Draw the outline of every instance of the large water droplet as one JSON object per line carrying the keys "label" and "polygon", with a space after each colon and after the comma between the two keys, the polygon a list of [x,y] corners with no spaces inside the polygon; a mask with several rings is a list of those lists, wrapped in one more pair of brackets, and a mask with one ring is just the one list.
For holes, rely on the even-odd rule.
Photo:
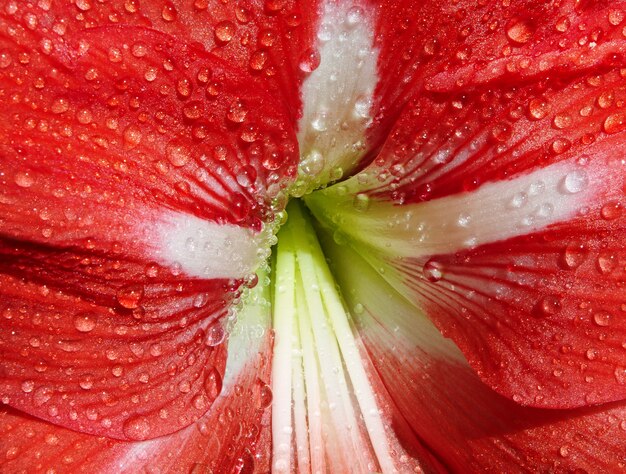
{"label": "large water droplet", "polygon": [[518,21],[508,26],[506,33],[507,37],[512,43],[520,45],[527,43],[531,39],[533,35],[533,31],[527,23],[523,21]]}
{"label": "large water droplet", "polygon": [[589,179],[587,173],[583,170],[575,170],[568,173],[563,179],[561,186],[562,191],[568,194],[575,194],[580,192],[586,189],[589,183]]}
{"label": "large water droplet", "polygon": [[236,28],[235,24],[229,21],[222,21],[216,25],[214,33],[216,39],[220,42],[225,43],[230,42],[233,38],[236,31]]}
{"label": "large water droplet", "polygon": [[603,124],[603,130],[608,134],[614,134],[622,131],[626,129],[626,114],[622,112],[618,112],[608,116],[605,120]]}
{"label": "large water droplet", "polygon": [[138,441],[148,439],[151,435],[151,426],[149,421],[147,417],[141,416],[136,416],[126,420],[123,425],[123,432],[129,439]]}
{"label": "large water droplet", "polygon": [[80,313],[74,316],[73,320],[74,326],[79,332],[90,332],[97,326],[98,314],[89,312],[83,312],[85,313]]}
{"label": "large water droplet", "polygon": [[310,49],[305,50],[300,57],[299,64],[300,70],[306,73],[310,73],[319,67],[321,61],[321,57],[319,51],[313,48],[308,48]]}
{"label": "large water droplet", "polygon": [[423,269],[423,274],[426,279],[431,282],[436,282],[440,281],[443,277],[442,265],[438,262],[433,259],[431,259],[425,263]]}
{"label": "large water droplet", "polygon": [[144,289],[143,285],[136,284],[132,284],[123,287],[118,290],[116,295],[119,303],[122,307],[129,309],[133,309],[138,308],[142,299],[144,295]]}
{"label": "large water droplet", "polygon": [[588,248],[584,244],[580,243],[572,243],[565,248],[560,261],[561,266],[566,269],[570,270],[578,268],[586,259],[589,252]]}
{"label": "large water droplet", "polygon": [[597,311],[593,316],[593,322],[599,326],[605,327],[609,325],[612,317],[610,313],[606,311]]}

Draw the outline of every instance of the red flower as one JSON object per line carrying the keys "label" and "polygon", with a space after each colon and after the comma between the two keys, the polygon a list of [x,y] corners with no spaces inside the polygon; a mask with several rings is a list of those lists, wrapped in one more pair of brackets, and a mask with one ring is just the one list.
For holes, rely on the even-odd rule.
{"label": "red flower", "polygon": [[625,3],[576,1],[456,2],[242,0],[39,0],[9,1],[0,6],[0,395],[0,472],[399,472],[622,471],[626,469],[626,310],[623,196],[626,117]]}

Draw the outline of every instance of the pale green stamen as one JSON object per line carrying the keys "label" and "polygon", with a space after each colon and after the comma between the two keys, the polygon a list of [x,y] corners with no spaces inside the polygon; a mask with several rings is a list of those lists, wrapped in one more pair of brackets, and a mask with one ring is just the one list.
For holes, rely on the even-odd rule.
{"label": "pale green stamen", "polygon": [[[361,472],[367,472],[370,468],[368,459],[362,454],[371,448],[378,464],[383,472],[394,472],[394,465],[380,409],[350,322],[350,317],[339,294],[312,225],[298,202],[292,202],[288,208],[289,220],[280,232],[276,256],[273,328],[276,336],[272,382],[274,401],[272,425],[274,445],[274,472],[291,472],[292,425],[295,429],[296,460],[301,471],[309,461],[312,472],[325,471],[326,464],[342,466],[347,461]],[[306,413],[304,407],[306,397]]]}

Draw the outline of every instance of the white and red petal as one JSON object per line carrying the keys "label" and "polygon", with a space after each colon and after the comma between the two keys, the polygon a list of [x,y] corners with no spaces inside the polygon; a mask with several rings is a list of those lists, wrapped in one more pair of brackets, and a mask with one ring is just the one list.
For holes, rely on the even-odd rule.
{"label": "white and red petal", "polygon": [[376,161],[353,179],[306,198],[315,215],[364,252],[376,267],[387,267],[386,277],[399,290],[420,305],[446,335],[454,339],[475,369],[496,390],[525,404],[561,408],[625,399],[623,303],[626,299],[622,281],[624,226],[622,212],[624,177],[623,155],[624,147],[623,105],[626,94],[626,83],[619,70],[550,84],[546,82],[494,92],[480,91],[461,97],[422,96],[407,106]]}
{"label": "white and red petal", "polygon": [[372,364],[398,410],[413,432],[451,472],[500,472],[514,470],[522,472],[571,472],[586,471],[621,472],[626,464],[626,453],[623,442],[626,425],[626,407],[623,402],[572,410],[554,410],[524,407],[495,393],[476,376],[452,341],[445,339],[418,308],[394,289],[372,266],[346,245],[337,245],[329,235],[322,239],[325,252],[332,260],[332,266]]}
{"label": "white and red petal", "polygon": [[372,121],[372,106],[374,91],[378,82],[378,52],[374,47],[375,11],[371,8],[361,8],[359,4],[331,1],[322,2],[320,16],[316,24],[316,41],[314,46],[299,64],[301,70],[310,73],[302,83],[301,92],[303,107],[299,123],[298,138],[301,153],[300,172],[301,183],[297,183],[293,193],[299,195],[349,174],[359,163],[368,150],[367,130]]}
{"label": "white and red petal", "polygon": [[275,403],[272,414],[273,454],[273,472],[420,472],[424,469],[435,471],[440,467],[420,442],[397,410],[369,358],[351,321],[315,236],[315,232],[299,204],[295,203],[288,206],[289,220],[279,235],[277,256],[273,327],[276,335],[272,379],[272,387]]}
{"label": "white and red petal", "polygon": [[271,394],[268,384],[271,368],[268,356],[272,347],[272,335],[268,327],[270,314],[264,289],[268,288],[259,284],[238,314],[238,318],[229,337],[229,354],[222,393],[208,412],[191,425],[178,432],[152,440],[136,442],[122,441],[80,433],[36,419],[7,408],[0,411],[0,472],[73,472],[134,473],[139,471],[154,472],[189,472],[194,473],[219,472],[269,472],[271,445],[269,425]]}
{"label": "white and red petal", "polygon": [[80,5],[70,5],[74,15],[64,16],[65,11],[41,7],[13,4],[3,10],[0,24],[3,66],[0,72],[1,103],[0,290],[2,294],[0,394],[4,403],[51,422],[85,432],[123,439],[144,439],[177,431],[205,413],[219,394],[226,359],[222,323],[243,279],[251,274],[268,251],[269,242],[263,222],[272,219],[272,202],[295,173],[297,145],[289,110],[244,69],[233,68],[194,43],[144,27],[118,26],[97,27],[98,23],[87,21]]}

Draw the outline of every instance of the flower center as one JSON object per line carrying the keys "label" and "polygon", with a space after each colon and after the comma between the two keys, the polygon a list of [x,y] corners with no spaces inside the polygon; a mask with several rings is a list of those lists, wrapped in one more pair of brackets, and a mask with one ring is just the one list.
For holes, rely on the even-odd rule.
{"label": "flower center", "polygon": [[[362,465],[355,471],[364,472],[381,469],[384,473],[395,471],[389,437],[390,425],[383,417],[366,364],[367,358],[353,328],[353,323],[327,262],[315,229],[307,210],[299,200],[293,200],[287,208],[288,220],[279,232],[272,278],[273,329],[275,334],[272,379],[273,403],[272,422],[275,472],[291,472],[291,452],[296,453],[298,466],[310,466],[311,472],[339,472],[342,466]],[[364,456],[362,452],[372,452],[372,457]]]}

